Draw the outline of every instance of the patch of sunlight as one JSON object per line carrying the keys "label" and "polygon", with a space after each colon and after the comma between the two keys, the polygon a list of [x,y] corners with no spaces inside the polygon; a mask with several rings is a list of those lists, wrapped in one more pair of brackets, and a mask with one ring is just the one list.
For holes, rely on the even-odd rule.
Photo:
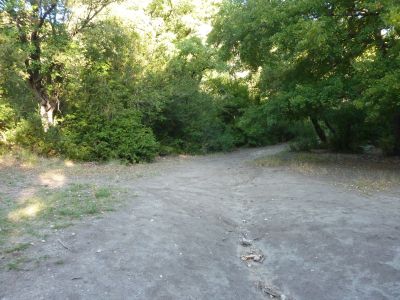
{"label": "patch of sunlight", "polygon": [[297,54],[295,58],[296,60],[300,60],[305,58],[309,56],[309,52],[306,50],[303,51]]}
{"label": "patch of sunlight", "polygon": [[59,170],[49,170],[51,171],[47,171],[39,176],[41,183],[41,184],[46,185],[52,188],[56,188],[61,187],[65,184],[66,179],[65,175],[61,174]]}
{"label": "patch of sunlight", "polygon": [[29,187],[24,189],[20,192],[19,197],[17,200],[17,203],[22,204],[28,201],[36,194],[37,190],[37,188],[35,187]]}
{"label": "patch of sunlight", "polygon": [[235,76],[238,78],[246,78],[250,73],[250,71],[249,70],[245,70],[243,71],[235,72]]}
{"label": "patch of sunlight", "polygon": [[45,207],[45,204],[39,199],[35,199],[25,206],[26,207],[16,209],[8,214],[8,219],[14,222],[17,222],[23,219],[36,217]]}
{"label": "patch of sunlight", "polygon": [[378,50],[376,46],[372,46],[372,47],[367,48],[364,52],[355,59],[356,62],[371,61],[371,62],[374,61],[377,55]]}
{"label": "patch of sunlight", "polygon": [[68,167],[74,167],[74,165],[75,165],[73,161],[69,160],[65,160],[64,163],[65,166]]}
{"label": "patch of sunlight", "polygon": [[270,50],[269,52],[271,53],[275,53],[278,49],[278,47],[277,46],[273,46]]}
{"label": "patch of sunlight", "polygon": [[39,161],[39,157],[35,154],[29,151],[25,150],[21,150],[16,153],[16,157],[18,160],[22,168],[26,168],[28,169],[34,167]]}
{"label": "patch of sunlight", "polygon": [[14,165],[15,163],[15,158],[9,155],[4,155],[0,157],[0,166],[3,167],[10,167]]}
{"label": "patch of sunlight", "polygon": [[20,166],[24,169],[29,169],[34,167],[35,165],[36,164],[30,161],[25,162],[21,163],[21,164]]}

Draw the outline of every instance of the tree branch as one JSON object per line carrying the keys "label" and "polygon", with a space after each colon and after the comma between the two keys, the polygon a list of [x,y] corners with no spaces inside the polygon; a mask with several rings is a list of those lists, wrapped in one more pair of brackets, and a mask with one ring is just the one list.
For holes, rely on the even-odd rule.
{"label": "tree branch", "polygon": [[87,27],[92,20],[107,6],[114,1],[106,1],[105,3],[101,4],[98,8],[93,10],[93,9],[91,6],[90,8],[87,15],[82,21],[80,25],[81,26],[77,26],[72,33],[73,37]]}
{"label": "tree branch", "polygon": [[41,28],[43,26],[44,22],[51,12],[56,8],[57,4],[55,3],[51,4],[50,6],[43,14],[40,18],[39,21],[38,28]]}

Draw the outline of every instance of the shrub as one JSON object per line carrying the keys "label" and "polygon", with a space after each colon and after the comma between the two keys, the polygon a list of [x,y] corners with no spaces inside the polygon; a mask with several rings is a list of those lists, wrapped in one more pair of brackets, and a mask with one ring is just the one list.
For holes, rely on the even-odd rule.
{"label": "shrub", "polygon": [[368,129],[365,123],[365,114],[363,111],[356,108],[350,104],[345,105],[343,104],[340,110],[337,110],[332,113],[330,117],[334,122],[335,127],[335,131],[329,138],[329,145],[334,151],[351,152],[361,152],[361,146],[366,138],[366,136],[371,136],[370,132],[367,133]]}
{"label": "shrub", "polygon": [[91,115],[71,115],[64,121],[64,125],[62,131],[62,138],[63,152],[70,158],[82,160],[96,160],[105,161],[111,159],[120,159],[128,162],[151,161],[158,152],[158,145],[151,130],[141,124],[140,116],[137,112],[127,111],[113,117],[110,121],[107,117],[98,115],[93,116]]}
{"label": "shrub", "polygon": [[396,145],[396,140],[393,135],[389,135],[381,138],[379,142],[379,145],[382,150],[384,154],[388,155],[392,155],[395,151]]}
{"label": "shrub", "polygon": [[26,119],[22,119],[14,128],[6,132],[7,138],[7,144],[14,146],[19,146],[23,148],[31,151],[37,154],[48,156],[52,156],[59,153],[59,143],[60,139],[59,134],[59,129],[55,127],[51,127],[47,132],[44,132],[42,127],[40,118],[34,114]]}
{"label": "shrub", "polygon": [[294,123],[291,127],[291,131],[294,137],[294,138],[290,143],[290,149],[293,151],[308,151],[319,146],[317,138],[313,128],[309,121],[299,122]]}
{"label": "shrub", "polygon": [[270,114],[270,107],[266,104],[262,105],[257,105],[251,106],[247,109],[245,111],[243,115],[239,120],[237,125],[241,130],[244,137],[245,143],[251,146],[258,146],[278,143],[286,141],[292,138],[294,136],[290,131],[290,123],[282,118],[281,120],[277,115]]}

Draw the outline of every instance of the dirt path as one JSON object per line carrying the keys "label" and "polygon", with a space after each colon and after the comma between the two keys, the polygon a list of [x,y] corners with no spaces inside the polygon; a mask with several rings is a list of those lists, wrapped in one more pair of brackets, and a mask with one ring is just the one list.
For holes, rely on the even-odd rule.
{"label": "dirt path", "polygon": [[[282,150],[282,146],[259,149],[241,150],[234,153],[176,159],[168,159],[167,162],[154,164],[150,175],[140,178],[118,181],[121,186],[135,191],[137,197],[132,197],[122,209],[68,228],[50,237],[47,242],[30,248],[27,253],[40,253],[47,258],[31,271],[0,271],[0,299],[269,299],[268,293],[284,294],[283,299],[325,300],[352,299],[400,299],[400,199],[398,195],[384,194],[365,196],[336,187],[322,180],[298,175],[276,168],[260,168],[248,162],[253,159]],[[252,249],[264,253],[266,259],[261,263],[241,260],[241,256]],[[239,242],[242,237],[253,240],[251,247],[244,247]],[[114,178],[103,178],[106,182]]]}

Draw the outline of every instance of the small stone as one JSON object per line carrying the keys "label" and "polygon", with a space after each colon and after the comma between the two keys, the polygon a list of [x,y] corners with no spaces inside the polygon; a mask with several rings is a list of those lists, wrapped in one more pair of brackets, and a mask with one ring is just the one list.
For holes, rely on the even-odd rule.
{"label": "small stone", "polygon": [[99,249],[95,252],[97,253],[101,253],[102,251],[103,250]]}
{"label": "small stone", "polygon": [[263,256],[261,255],[254,255],[253,260],[256,262],[260,262],[263,258]]}
{"label": "small stone", "polygon": [[240,242],[241,245],[247,247],[252,245],[252,241],[245,238],[242,238],[242,240]]}

